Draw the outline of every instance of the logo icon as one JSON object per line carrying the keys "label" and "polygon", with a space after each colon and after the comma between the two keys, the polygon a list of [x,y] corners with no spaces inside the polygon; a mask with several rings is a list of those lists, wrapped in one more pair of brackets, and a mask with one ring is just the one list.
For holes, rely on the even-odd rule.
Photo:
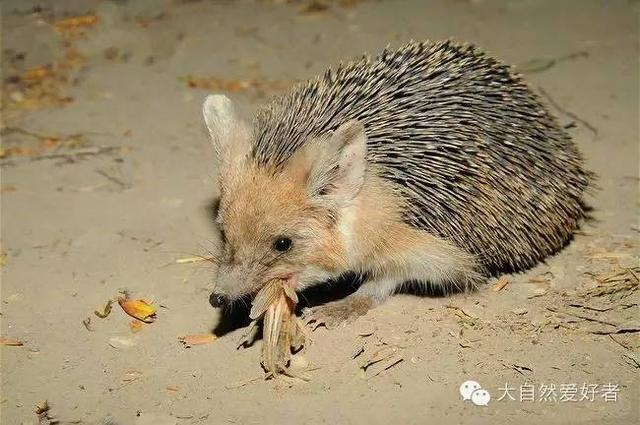
{"label": "logo icon", "polygon": [[479,383],[475,381],[470,380],[465,382],[460,385],[459,391],[464,401],[471,400],[474,405],[478,406],[487,406],[491,398],[489,392],[483,389]]}

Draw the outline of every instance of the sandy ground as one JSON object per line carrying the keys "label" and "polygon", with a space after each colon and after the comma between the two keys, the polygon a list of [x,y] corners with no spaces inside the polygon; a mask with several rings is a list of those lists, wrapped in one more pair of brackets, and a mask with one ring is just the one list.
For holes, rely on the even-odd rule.
{"label": "sandy ground", "polygon": [[[638,315],[638,1],[342,1],[323,8],[321,3],[273,1],[6,1],[2,3],[3,90],[2,201],[2,337],[23,341],[23,346],[2,346],[1,424],[63,423],[102,424],[310,424],[637,423],[639,394]],[[178,259],[206,253],[216,238],[209,207],[216,194],[214,156],[201,123],[200,104],[209,91],[228,91],[247,115],[268,97],[296,80],[311,77],[339,61],[410,40],[449,38],[471,41],[522,70],[535,89],[543,88],[554,111],[585,154],[589,167],[598,173],[600,189],[590,200],[594,216],[565,250],[527,273],[507,277],[509,284],[500,291],[492,290],[493,281],[477,293],[441,298],[400,295],[347,327],[330,331],[319,329],[304,356],[315,368],[308,383],[285,380],[265,381],[259,364],[259,342],[249,349],[235,350],[244,325],[222,317],[209,303],[212,275],[205,263],[175,264]],[[132,334],[127,317],[117,304],[105,320],[93,313],[123,290],[158,305],[157,320]],[[486,408],[461,399],[459,384],[472,378],[493,396]],[[188,349],[178,343],[178,336],[215,331],[222,336],[214,342]],[[67,29],[61,19],[87,14],[98,16],[77,21],[85,27]],[[361,366],[382,349],[392,357],[365,370]],[[38,418],[33,409],[47,400],[51,410]]]}

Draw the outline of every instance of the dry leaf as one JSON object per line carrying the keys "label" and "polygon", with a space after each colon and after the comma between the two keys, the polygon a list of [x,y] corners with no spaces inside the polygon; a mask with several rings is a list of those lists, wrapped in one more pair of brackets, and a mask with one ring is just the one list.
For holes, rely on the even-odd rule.
{"label": "dry leaf", "polygon": [[501,290],[507,286],[510,283],[507,277],[505,276],[501,276],[494,286],[493,289],[494,292],[497,292]]}
{"label": "dry leaf", "polygon": [[22,82],[27,83],[35,83],[40,81],[45,78],[53,75],[53,67],[50,63],[45,65],[43,65],[27,69],[20,78]]}
{"label": "dry leaf", "polygon": [[22,346],[24,345],[23,342],[15,339],[7,338],[2,337],[1,339],[0,337],[0,345],[11,346]]}
{"label": "dry leaf", "polygon": [[242,80],[226,80],[221,78],[211,77],[198,77],[189,75],[183,78],[189,88],[203,89],[211,91],[225,91],[233,93],[250,92],[248,91],[259,92],[264,92],[281,91],[290,85],[285,82],[274,80],[258,79],[258,78]]}
{"label": "dry leaf", "polygon": [[101,318],[105,318],[110,314],[112,307],[113,300],[109,300],[105,305],[102,310],[103,311],[95,310],[94,313],[95,315]]}
{"label": "dry leaf", "polygon": [[117,300],[119,304],[126,313],[131,316],[146,323],[151,323],[155,320],[156,316],[156,308],[152,305],[143,300],[134,300],[122,297]]}
{"label": "dry leaf", "polygon": [[143,373],[139,371],[132,369],[131,369],[127,371],[122,379],[123,382],[128,383],[132,382],[138,379],[143,376]]}
{"label": "dry leaf", "polygon": [[98,21],[98,17],[95,15],[82,15],[65,19],[58,21],[53,25],[55,30],[60,31],[75,29],[83,27],[89,27],[95,25]]}
{"label": "dry leaf", "polygon": [[[6,186],[2,188],[0,188],[0,193],[6,193],[17,192],[18,188],[14,186]],[[4,256],[0,254],[0,266],[4,266]],[[3,157],[2,153],[0,148],[0,158]]]}
{"label": "dry leaf", "polygon": [[91,317],[88,317],[82,321],[83,324],[87,330],[93,332],[94,330],[91,325]]}
{"label": "dry leaf", "polygon": [[311,14],[320,13],[324,12],[329,9],[329,7],[325,2],[314,0],[300,8],[300,13],[307,14]]}
{"label": "dry leaf", "polygon": [[202,334],[188,335],[178,338],[179,342],[180,342],[187,348],[197,345],[207,344],[217,339],[216,335],[209,333],[207,334]]}

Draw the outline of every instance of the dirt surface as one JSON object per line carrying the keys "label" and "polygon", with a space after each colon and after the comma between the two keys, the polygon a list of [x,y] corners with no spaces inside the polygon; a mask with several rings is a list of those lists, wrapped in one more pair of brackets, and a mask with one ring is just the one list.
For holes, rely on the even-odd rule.
{"label": "dirt surface", "polygon": [[[638,1],[340,1],[334,2],[147,0],[16,2],[2,1],[3,94],[2,151],[2,305],[2,391],[0,403],[2,424],[199,424],[343,423],[366,424],[638,423],[640,357],[638,353],[638,92]],[[473,42],[522,71],[535,90],[543,89],[547,103],[583,150],[589,167],[598,173],[600,189],[589,200],[593,217],[565,250],[527,273],[507,276],[508,285],[494,292],[495,280],[476,293],[440,298],[399,295],[349,326],[335,330],[317,329],[304,357],[312,367],[308,384],[288,379],[263,381],[259,342],[247,349],[235,349],[242,332],[208,303],[212,276],[206,262],[175,261],[207,253],[216,237],[209,208],[216,195],[214,155],[201,122],[200,104],[207,93],[224,91],[239,102],[246,116],[270,96],[345,59],[409,41],[450,37]],[[116,302],[106,319],[93,313],[122,292],[154,303],[157,319],[133,333],[127,316]],[[484,408],[462,400],[458,388],[466,380],[477,380],[492,397]],[[209,333],[217,329],[219,339],[187,349],[177,339],[188,334]],[[33,413],[47,401],[50,410]]]}

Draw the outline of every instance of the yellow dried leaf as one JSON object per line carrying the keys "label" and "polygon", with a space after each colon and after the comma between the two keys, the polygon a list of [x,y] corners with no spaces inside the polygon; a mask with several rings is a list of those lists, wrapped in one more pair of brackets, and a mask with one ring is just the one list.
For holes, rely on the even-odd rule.
{"label": "yellow dried leaf", "polygon": [[208,334],[202,334],[188,335],[178,338],[179,342],[180,342],[187,348],[196,345],[200,345],[209,343],[215,340],[218,337],[215,335],[210,333]]}
{"label": "yellow dried leaf", "polygon": [[121,297],[117,300],[119,304],[122,308],[128,315],[146,323],[151,323],[155,320],[156,312],[156,308],[152,305],[143,300],[134,300],[126,298]]}

